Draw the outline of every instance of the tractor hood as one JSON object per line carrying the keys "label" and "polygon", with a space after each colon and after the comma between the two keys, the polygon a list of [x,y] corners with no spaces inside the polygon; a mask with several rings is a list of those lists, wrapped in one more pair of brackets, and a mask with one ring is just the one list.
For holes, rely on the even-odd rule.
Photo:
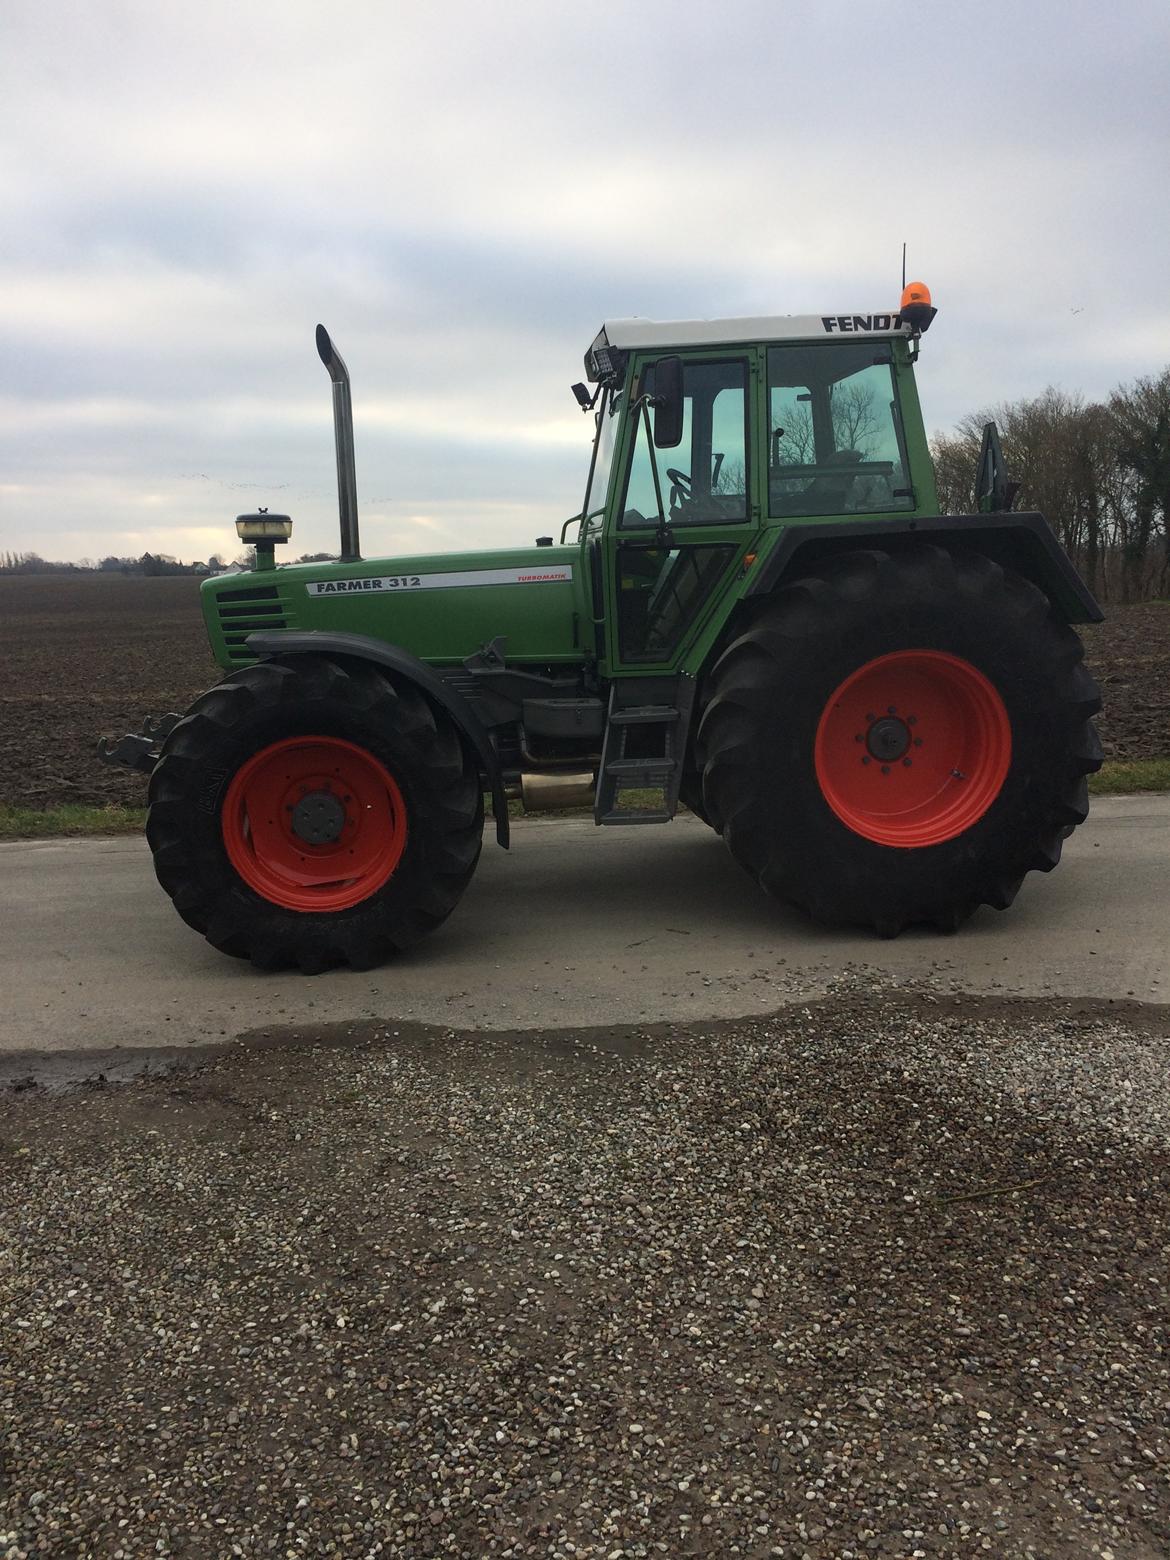
{"label": "tractor hood", "polygon": [[408,647],[423,660],[436,664],[457,664],[497,637],[504,636],[509,662],[543,662],[582,659],[581,624],[586,615],[579,548],[546,546],[465,554],[438,554],[338,563],[300,564],[204,581],[201,592],[205,619],[218,662],[228,668],[251,662],[245,641],[251,632],[287,629],[356,633]]}

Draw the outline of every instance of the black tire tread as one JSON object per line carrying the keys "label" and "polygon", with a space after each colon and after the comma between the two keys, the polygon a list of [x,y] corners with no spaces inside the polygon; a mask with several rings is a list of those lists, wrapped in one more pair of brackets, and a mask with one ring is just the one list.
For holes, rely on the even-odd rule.
{"label": "black tire tread", "polygon": [[[295,968],[314,974],[340,964],[367,970],[417,942],[449,917],[472,876],[480,854],[483,811],[479,769],[446,716],[436,711],[416,688],[364,663],[304,654],[284,662],[266,661],[238,670],[197,699],[169,735],[151,778],[147,832],[158,879],[184,921],[225,954],[248,958],[259,969]],[[230,870],[220,841],[217,871],[207,870],[206,853],[217,849],[207,827],[193,826],[201,776],[205,783],[209,754],[233,752],[255,729],[273,740],[307,719],[306,710],[326,720],[341,716],[386,736],[396,752],[395,773],[413,776],[415,811],[411,826],[420,836],[411,885],[382,903],[378,894],[351,911],[328,914],[285,911],[254,894]]]}
{"label": "black tire tread", "polygon": [[[875,549],[861,550],[826,560],[807,575],[784,586],[752,614],[721,655],[710,676],[696,744],[703,756],[702,795],[713,827],[721,832],[732,855],[770,894],[801,906],[823,924],[869,924],[883,936],[894,936],[911,922],[926,921],[951,932],[982,903],[1003,909],[1011,904],[1028,870],[1049,871],[1059,862],[1063,841],[1088,814],[1087,775],[1099,768],[1103,754],[1091,721],[1101,702],[1098,688],[1083,664],[1081,643],[1073,630],[1055,616],[1041,591],[983,555],[923,546],[892,554]],[[801,646],[812,665],[820,648],[880,607],[887,614],[941,601],[953,602],[956,613],[984,616],[1026,640],[1043,659],[1047,703],[1042,714],[1053,731],[1053,769],[1042,815],[1026,849],[1008,849],[986,880],[956,896],[941,885],[936,897],[894,906],[890,895],[879,905],[866,906],[800,868],[788,832],[802,830],[803,819],[790,819],[788,831],[776,825],[776,797],[767,795],[757,773],[761,724],[783,715]]]}

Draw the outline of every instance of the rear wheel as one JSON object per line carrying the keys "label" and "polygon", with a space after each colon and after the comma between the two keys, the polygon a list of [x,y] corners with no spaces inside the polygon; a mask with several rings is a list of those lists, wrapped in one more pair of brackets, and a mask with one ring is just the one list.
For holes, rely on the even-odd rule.
{"label": "rear wheel", "polygon": [[394,684],[376,668],[314,655],[243,668],[201,697],[169,735],[151,780],[148,829],[157,876],[184,919],[218,948],[267,968],[294,966],[311,973],[339,964],[370,968],[438,926],[455,906],[474,869],[482,840],[482,796],[478,773],[453,727],[412,686]]}
{"label": "rear wheel", "polygon": [[687,809],[705,824],[711,827],[712,821],[707,811],[703,796],[701,771],[696,768],[687,767],[684,771],[680,784],[680,799]]}
{"label": "rear wheel", "polygon": [[734,856],[771,894],[802,906],[826,924],[869,924],[888,936],[917,921],[953,929],[983,902],[1006,909],[1028,870],[1050,870],[1059,859],[1062,840],[1088,814],[1086,775],[1100,766],[1101,752],[1090,718],[1101,705],[1096,685],[1083,667],[1081,643],[1033,585],[979,555],[922,546],[896,554],[864,551],[833,559],[782,589],[719,658],[699,732],[705,803]]}

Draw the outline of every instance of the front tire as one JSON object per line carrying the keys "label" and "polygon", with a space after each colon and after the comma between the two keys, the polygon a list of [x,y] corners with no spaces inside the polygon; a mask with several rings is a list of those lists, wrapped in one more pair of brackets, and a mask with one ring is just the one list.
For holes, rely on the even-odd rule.
{"label": "front tire", "polygon": [[151,778],[147,830],[157,877],[185,921],[222,951],[267,969],[293,966],[312,974],[339,964],[368,969],[415,943],[449,916],[474,871],[481,847],[483,806],[478,770],[451,723],[416,690],[363,663],[306,655],[244,667],[198,699],[168,737]]}
{"label": "front tire", "polygon": [[922,921],[952,931],[981,904],[1007,908],[1029,870],[1049,871],[1060,858],[1062,840],[1088,815],[1087,775],[1100,767],[1101,749],[1090,718],[1100,707],[1099,691],[1082,664],[1082,644],[1034,585],[978,554],[921,546],[901,552],[859,551],[826,561],[779,591],[723,653],[713,671],[699,733],[705,803],[734,856],[769,893],[807,909],[822,924],[868,924],[885,936]]}

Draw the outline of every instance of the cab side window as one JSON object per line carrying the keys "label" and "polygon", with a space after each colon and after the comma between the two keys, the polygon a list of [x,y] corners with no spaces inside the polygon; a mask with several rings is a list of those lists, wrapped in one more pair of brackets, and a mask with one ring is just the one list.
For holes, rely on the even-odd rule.
{"label": "cab side window", "polygon": [[715,590],[736,550],[731,544],[706,544],[667,548],[628,543],[618,548],[618,569],[619,638],[623,657],[630,660],[663,661],[672,655],[707,597]]}
{"label": "cab side window", "polygon": [[[747,428],[747,364],[743,359],[723,362],[702,361],[683,365],[684,410],[682,440],[677,447],[658,451],[648,439],[645,417],[640,416],[619,519],[621,528],[656,527],[659,517],[654,479],[656,471],[666,520],[673,526],[744,523],[749,517]],[[643,373],[638,393],[654,394],[652,364]]]}
{"label": "cab side window", "polygon": [[773,516],[878,513],[914,508],[914,498],[908,486],[896,379],[888,350],[868,343],[845,347],[836,343],[830,346],[796,345],[768,349],[769,445],[769,513]]}

